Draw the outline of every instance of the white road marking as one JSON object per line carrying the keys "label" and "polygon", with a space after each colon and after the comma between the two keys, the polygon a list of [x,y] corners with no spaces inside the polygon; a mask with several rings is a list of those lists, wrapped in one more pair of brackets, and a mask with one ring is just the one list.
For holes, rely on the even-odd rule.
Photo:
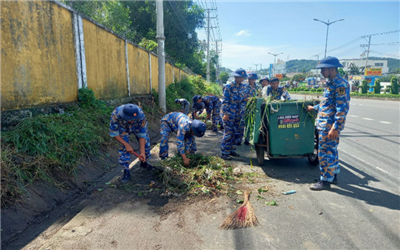
{"label": "white road marking", "polygon": [[[379,170],[387,174],[395,177],[398,178],[398,177],[378,167],[373,166],[364,160],[347,152],[347,151],[342,150],[340,151],[362,162],[365,164],[371,166],[369,167],[374,167]],[[366,178],[364,176],[346,167],[341,164],[340,165],[340,166],[345,168],[357,176],[361,178],[360,176],[362,176],[362,178]]]}
{"label": "white road marking", "polygon": [[370,121],[375,119],[369,118],[361,118],[365,120],[370,120]]}
{"label": "white road marking", "polygon": [[375,168],[387,174],[388,174],[390,173],[378,167]]}
{"label": "white road marking", "polygon": [[358,117],[360,116],[354,115],[349,115],[347,116],[354,117]]}
{"label": "white road marking", "polygon": [[391,122],[383,121],[379,121],[380,123],[387,124],[393,124]]}

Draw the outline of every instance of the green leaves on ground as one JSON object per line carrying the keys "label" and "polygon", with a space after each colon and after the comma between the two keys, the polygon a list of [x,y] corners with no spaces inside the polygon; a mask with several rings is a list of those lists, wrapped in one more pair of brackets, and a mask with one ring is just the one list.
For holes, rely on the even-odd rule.
{"label": "green leaves on ground", "polygon": [[274,201],[269,202],[265,202],[266,205],[273,206],[277,206],[279,205],[275,202],[277,201],[272,200]]}

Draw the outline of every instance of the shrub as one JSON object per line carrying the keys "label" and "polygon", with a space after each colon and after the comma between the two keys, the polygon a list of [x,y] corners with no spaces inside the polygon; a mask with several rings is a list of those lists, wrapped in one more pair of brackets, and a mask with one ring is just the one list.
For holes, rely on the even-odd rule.
{"label": "shrub", "polygon": [[318,88],[317,91],[318,92],[323,92],[323,89],[322,88]]}

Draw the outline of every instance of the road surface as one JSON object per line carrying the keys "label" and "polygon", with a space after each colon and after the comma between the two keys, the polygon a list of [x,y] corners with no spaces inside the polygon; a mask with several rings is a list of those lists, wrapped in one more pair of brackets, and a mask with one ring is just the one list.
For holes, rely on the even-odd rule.
{"label": "road surface", "polygon": [[[261,226],[253,228],[228,231],[217,229],[225,217],[235,210],[235,203],[227,197],[222,197],[209,201],[204,201],[203,205],[209,206],[211,212],[199,211],[199,204],[185,204],[185,209],[178,212],[171,210],[169,214],[158,215],[150,201],[123,200],[116,202],[112,198],[122,193],[106,193],[94,199],[75,216],[58,228],[56,223],[43,232],[33,241],[23,245],[25,249],[400,249],[400,184],[399,162],[400,149],[399,126],[400,102],[352,99],[344,131],[340,138],[339,152],[341,171],[338,177],[340,183],[328,191],[310,191],[309,186],[319,178],[319,169],[309,165],[307,159],[284,159],[266,160],[264,166],[250,168],[250,158],[256,164],[255,152],[248,146],[242,145],[237,149],[241,156],[232,162],[241,167],[244,171],[257,173],[268,178],[255,184],[251,188],[267,184],[271,191],[267,196],[267,201],[275,200],[279,206],[266,206],[263,200],[257,200],[253,197],[251,201]],[[205,137],[197,139],[198,151],[211,155],[219,154],[222,133],[214,134],[207,132]],[[7,249],[21,249],[21,241],[17,240]],[[281,192],[295,190],[295,194],[282,196]]]}

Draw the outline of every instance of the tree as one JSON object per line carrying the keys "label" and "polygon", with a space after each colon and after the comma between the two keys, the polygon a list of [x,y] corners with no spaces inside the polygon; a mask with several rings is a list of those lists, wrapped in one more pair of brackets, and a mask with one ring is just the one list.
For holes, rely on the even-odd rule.
{"label": "tree", "polygon": [[220,77],[221,81],[223,84],[227,82],[230,76],[229,73],[225,72],[222,72],[219,77]]}
{"label": "tree", "polygon": [[[192,1],[164,1],[164,25],[165,29],[164,34],[166,38],[165,43],[165,52],[174,59],[176,63],[186,66],[196,73],[203,74],[203,68],[204,54],[200,46],[197,36],[196,29],[204,27],[204,10]],[[146,39],[155,41],[156,33],[156,16],[155,1],[122,1],[121,3],[130,10],[130,18],[131,22],[130,27]]]}
{"label": "tree", "polygon": [[344,68],[338,68],[338,72],[342,78],[343,77],[347,74],[346,73],[343,69]]}
{"label": "tree", "polygon": [[350,64],[350,70],[348,72],[349,75],[360,75],[360,70],[352,61]]}
{"label": "tree", "polygon": [[[128,34],[131,23],[130,16],[130,10],[123,5],[118,1],[61,1],[63,2],[71,7],[105,26],[118,34]],[[131,32],[130,36],[135,36],[135,34]]]}

